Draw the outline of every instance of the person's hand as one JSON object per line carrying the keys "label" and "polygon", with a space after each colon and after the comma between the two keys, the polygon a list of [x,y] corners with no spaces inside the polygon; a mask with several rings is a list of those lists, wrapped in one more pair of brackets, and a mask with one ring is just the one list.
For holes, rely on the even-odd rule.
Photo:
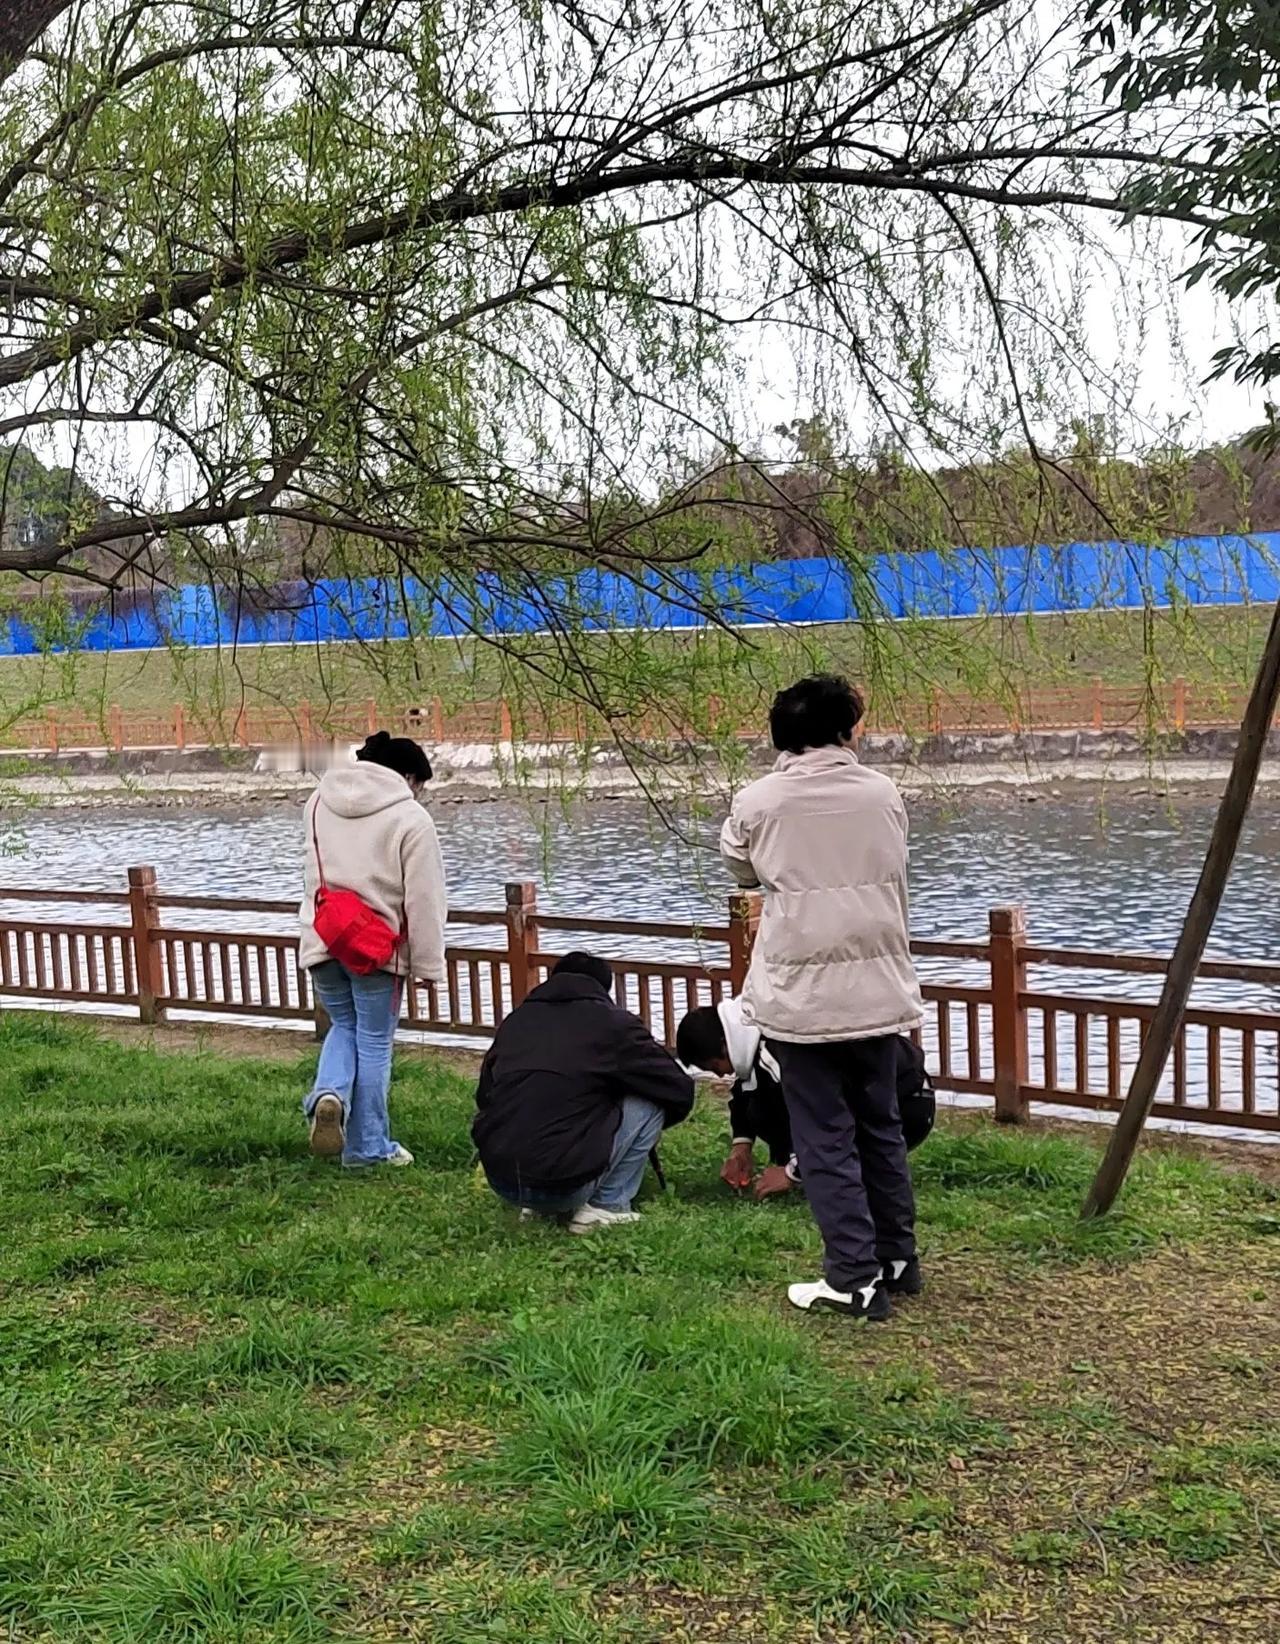
{"label": "person's hand", "polygon": [[732,1190],[741,1191],[750,1187],[754,1176],[754,1162],[752,1146],[748,1143],[734,1143],[720,1173],[721,1178]]}
{"label": "person's hand", "polygon": [[784,1165],[770,1164],[761,1174],[755,1186],[755,1197],[758,1202],[770,1197],[788,1193],[794,1184]]}

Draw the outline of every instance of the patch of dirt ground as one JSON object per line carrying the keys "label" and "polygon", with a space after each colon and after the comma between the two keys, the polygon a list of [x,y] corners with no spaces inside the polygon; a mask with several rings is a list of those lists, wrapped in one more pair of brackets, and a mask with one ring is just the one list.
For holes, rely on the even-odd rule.
{"label": "patch of dirt ground", "polygon": [[[950,1478],[955,1515],[947,1531],[948,1557],[974,1561],[985,1573],[973,1629],[983,1640],[1123,1644],[1197,1644],[1220,1637],[1269,1644],[1280,1638],[1280,1436],[1274,1393],[1280,1362],[1280,1240],[1229,1249],[1163,1253],[1113,1269],[1086,1266],[1013,1273],[954,1254],[934,1264],[929,1306],[902,1310],[896,1324],[944,1386],[1006,1431],[1009,1443],[968,1456]],[[952,1624],[919,1623],[910,1630],[921,1641],[955,1637]]]}

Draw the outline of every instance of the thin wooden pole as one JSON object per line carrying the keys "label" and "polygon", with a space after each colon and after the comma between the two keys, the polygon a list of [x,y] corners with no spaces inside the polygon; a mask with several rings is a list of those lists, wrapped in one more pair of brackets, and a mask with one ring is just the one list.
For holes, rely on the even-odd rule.
{"label": "thin wooden pole", "polygon": [[1278,601],[1246,709],[1234,757],[1199,879],[1165,979],[1164,986],[1109,1145],[1080,1213],[1086,1219],[1107,1213],[1120,1192],[1154,1099],[1169,1055],[1183,1023],[1189,997],[1223,895],[1251,800],[1280,694],[1280,605]]}

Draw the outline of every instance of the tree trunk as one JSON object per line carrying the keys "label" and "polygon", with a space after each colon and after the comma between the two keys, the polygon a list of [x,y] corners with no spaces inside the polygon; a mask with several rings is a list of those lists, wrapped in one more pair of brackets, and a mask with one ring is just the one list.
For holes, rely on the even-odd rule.
{"label": "tree trunk", "polygon": [[0,82],[8,78],[20,64],[27,52],[57,17],[69,8],[70,0],[0,0]]}
{"label": "tree trunk", "polygon": [[1157,1091],[1168,1057],[1183,1023],[1188,1000],[1223,895],[1256,782],[1280,693],[1280,605],[1278,601],[1247,706],[1233,761],[1200,876],[1166,976],[1164,987],[1109,1145],[1081,1212],[1084,1219],[1107,1213],[1120,1192]]}

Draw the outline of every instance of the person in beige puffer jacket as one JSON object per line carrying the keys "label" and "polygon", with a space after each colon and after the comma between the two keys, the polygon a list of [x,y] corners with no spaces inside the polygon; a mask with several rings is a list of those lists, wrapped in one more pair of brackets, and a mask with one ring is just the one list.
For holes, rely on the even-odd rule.
{"label": "person in beige puffer jacket", "polygon": [[[310,1123],[313,1154],[342,1157],[343,1165],[412,1164],[412,1153],[391,1138],[388,1111],[392,1051],[405,975],[440,984],[446,980],[444,941],[447,906],[443,866],[435,825],[418,798],[432,771],[427,756],[416,742],[377,731],[356,754],[356,763],[328,769],[304,812],[304,895],[300,911],[299,965],[308,971],[316,997],[331,1019],[313,1086],[302,1106]],[[387,966],[369,974],[354,974],[330,955],[315,927],[315,901],[322,882],[328,889],[352,891],[403,939]]]}
{"label": "person in beige puffer jacket", "polygon": [[765,890],[765,904],[742,998],[744,1017],[760,1029],[779,1066],[800,1173],[826,1248],[825,1281],[791,1286],[788,1298],[799,1308],[825,1307],[862,1317],[887,1317],[889,1293],[917,1292],[920,1280],[914,1237],[914,1200],[896,1093],[899,1036],[920,1026],[924,1005],[910,954],[907,891],[907,816],[901,797],[891,780],[860,765],[851,744],[864,710],[861,696],[846,680],[819,675],[778,694],[769,719],[778,758],[774,771],[739,793],[721,833],[722,857],[740,886]]}

